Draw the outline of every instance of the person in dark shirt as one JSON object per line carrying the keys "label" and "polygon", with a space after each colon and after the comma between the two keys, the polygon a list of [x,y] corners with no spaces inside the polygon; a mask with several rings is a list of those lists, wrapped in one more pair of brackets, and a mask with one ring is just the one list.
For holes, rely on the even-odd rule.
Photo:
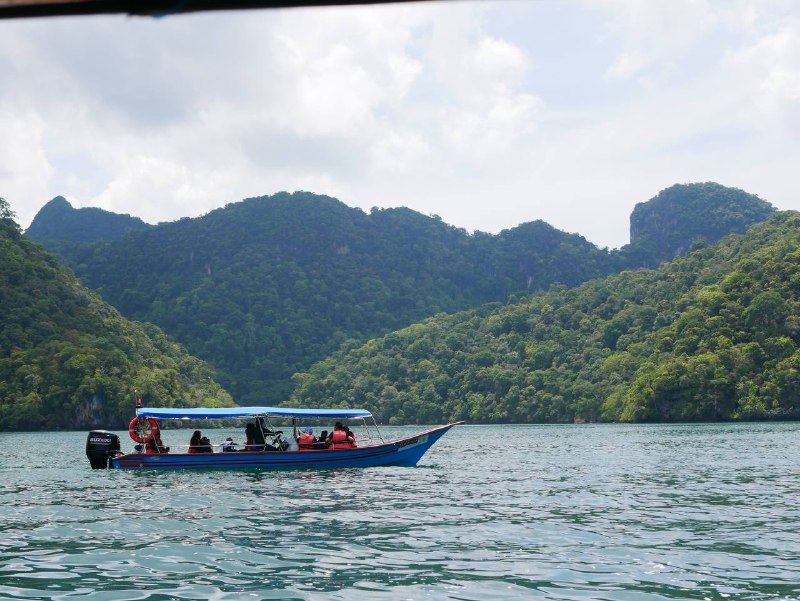
{"label": "person in dark shirt", "polygon": [[261,418],[257,418],[256,423],[253,429],[253,442],[255,449],[253,450],[264,450],[264,446],[266,442],[264,434],[263,421]]}
{"label": "person in dark shirt", "polygon": [[201,431],[197,430],[193,434],[190,439],[189,444],[188,453],[196,453],[201,452],[199,449],[201,443],[200,442],[202,436]]}
{"label": "person in dark shirt", "polygon": [[213,449],[212,445],[210,441],[207,437],[204,436],[200,438],[198,449],[198,452],[205,453],[212,453]]}
{"label": "person in dark shirt", "polygon": [[213,452],[213,449],[210,440],[206,437],[202,435],[201,431],[198,430],[193,433],[189,443],[189,453],[208,453]]}
{"label": "person in dark shirt", "polygon": [[255,450],[254,445],[254,435],[255,425],[252,423],[247,423],[245,430],[245,436],[246,440],[245,445],[245,450]]}

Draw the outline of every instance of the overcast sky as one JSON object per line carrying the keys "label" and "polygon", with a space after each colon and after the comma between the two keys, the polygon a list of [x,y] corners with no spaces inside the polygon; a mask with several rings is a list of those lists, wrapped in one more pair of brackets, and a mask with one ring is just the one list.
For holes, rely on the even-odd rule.
{"label": "overcast sky", "polygon": [[199,215],[230,202],[285,190],[304,190],[335,196],[350,206],[364,208],[406,206],[466,229],[496,232],[537,218],[603,246],[618,247],[628,242],[628,218],[633,206],[675,183],[714,181],[759,195],[781,209],[800,208],[800,3],[790,1],[619,0],[487,1],[212,13],[156,19],[110,16],[0,21],[0,195],[8,200],[24,228],[48,199],[63,194],[75,207],[92,206],[134,215],[152,223]]}

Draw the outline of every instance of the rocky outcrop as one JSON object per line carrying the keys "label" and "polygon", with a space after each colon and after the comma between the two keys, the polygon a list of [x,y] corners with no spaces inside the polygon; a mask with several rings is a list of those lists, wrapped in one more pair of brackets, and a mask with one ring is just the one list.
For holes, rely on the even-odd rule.
{"label": "rocky outcrop", "polygon": [[765,221],[775,209],[772,205],[756,196],[735,188],[726,187],[712,182],[689,184],[678,184],[664,190],[650,200],[636,205],[630,217],[630,244],[622,249],[631,263],[655,267],[660,263],[686,253],[694,243],[701,240],[712,244],[732,233],[744,233],[750,226]]}
{"label": "rocky outcrop", "polygon": [[95,393],[91,398],[85,400],[76,407],[75,414],[75,423],[71,426],[78,429],[90,429],[100,427],[110,427],[107,419],[104,400],[100,394]]}

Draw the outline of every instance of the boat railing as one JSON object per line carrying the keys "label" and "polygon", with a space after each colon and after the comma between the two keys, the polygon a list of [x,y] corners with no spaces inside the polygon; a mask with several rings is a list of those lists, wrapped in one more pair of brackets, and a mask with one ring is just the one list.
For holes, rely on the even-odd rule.
{"label": "boat railing", "polygon": [[[368,422],[367,418],[361,418],[367,441],[369,445],[377,444],[377,440],[382,444],[386,443],[381,433],[374,416],[371,416],[372,426]],[[373,428],[375,432],[375,436],[373,439]]]}

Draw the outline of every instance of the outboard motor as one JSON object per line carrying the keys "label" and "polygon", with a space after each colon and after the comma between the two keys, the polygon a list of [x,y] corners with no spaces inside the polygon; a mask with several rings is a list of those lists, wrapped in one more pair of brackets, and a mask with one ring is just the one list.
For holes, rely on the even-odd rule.
{"label": "outboard motor", "polygon": [[119,437],[112,432],[101,430],[90,431],[87,438],[86,453],[88,458],[93,469],[107,469],[109,466],[109,459],[117,455],[121,454]]}

